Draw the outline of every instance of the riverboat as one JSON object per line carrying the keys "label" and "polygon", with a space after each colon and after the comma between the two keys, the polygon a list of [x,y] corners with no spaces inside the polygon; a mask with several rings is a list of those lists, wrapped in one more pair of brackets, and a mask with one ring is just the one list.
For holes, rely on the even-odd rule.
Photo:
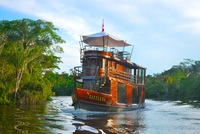
{"label": "riverboat", "polygon": [[131,61],[132,52],[125,51],[125,48],[132,46],[132,51],[134,46],[111,35],[104,32],[104,23],[103,23],[101,32],[89,35],[85,35],[81,36],[80,47],[80,56],[81,66],[76,66],[73,71],[74,75],[74,90],[72,96],[73,105],[75,109],[82,109],[90,111],[118,112],[121,111],[128,111],[145,107],[145,82],[146,68],[139,65]]}

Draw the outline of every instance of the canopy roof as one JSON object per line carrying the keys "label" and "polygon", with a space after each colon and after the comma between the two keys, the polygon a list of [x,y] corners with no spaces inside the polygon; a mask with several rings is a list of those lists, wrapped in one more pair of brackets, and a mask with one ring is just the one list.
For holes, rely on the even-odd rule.
{"label": "canopy roof", "polygon": [[102,47],[119,47],[130,46],[132,45],[127,43],[123,40],[121,40],[104,32],[101,32],[97,33],[89,35],[84,35],[82,36],[83,40],[83,42],[91,46]]}

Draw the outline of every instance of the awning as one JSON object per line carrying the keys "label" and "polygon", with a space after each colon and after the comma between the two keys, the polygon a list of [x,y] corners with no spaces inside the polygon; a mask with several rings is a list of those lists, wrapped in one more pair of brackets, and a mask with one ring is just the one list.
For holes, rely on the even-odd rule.
{"label": "awning", "polygon": [[121,47],[130,46],[132,45],[127,43],[123,40],[121,40],[104,32],[101,32],[97,33],[89,35],[84,35],[82,36],[83,40],[83,42],[91,46],[102,47]]}

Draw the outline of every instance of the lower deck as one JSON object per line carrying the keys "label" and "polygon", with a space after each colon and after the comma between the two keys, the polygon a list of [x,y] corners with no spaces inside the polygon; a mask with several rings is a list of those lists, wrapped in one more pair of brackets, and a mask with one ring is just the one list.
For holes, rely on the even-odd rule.
{"label": "lower deck", "polygon": [[[115,92],[112,94],[108,94],[96,91],[88,90],[86,89],[76,88],[72,95],[73,103],[72,105],[76,108],[74,109],[83,109],[91,111],[107,111],[111,112],[124,111],[129,111],[140,108],[143,108],[145,103],[144,104],[144,99],[141,98],[143,97],[129,97],[133,95],[129,94],[126,94],[129,96],[124,96],[121,93]],[[121,100],[118,99],[121,97]],[[125,100],[125,102],[121,101],[124,100]],[[130,90],[129,92],[126,93],[130,93]],[[122,98],[123,97],[123,100]]]}

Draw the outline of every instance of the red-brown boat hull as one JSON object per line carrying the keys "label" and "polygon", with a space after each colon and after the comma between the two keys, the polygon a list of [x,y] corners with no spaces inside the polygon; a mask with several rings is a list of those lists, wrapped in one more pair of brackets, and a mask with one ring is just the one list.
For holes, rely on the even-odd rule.
{"label": "red-brown boat hull", "polygon": [[76,109],[82,109],[90,111],[97,111],[112,112],[129,111],[141,108],[144,108],[144,104],[132,104],[130,105],[118,103],[113,103],[112,97],[110,94],[106,94],[94,91],[78,88],[77,87],[75,91],[72,95],[73,101],[73,105],[75,108]]}

